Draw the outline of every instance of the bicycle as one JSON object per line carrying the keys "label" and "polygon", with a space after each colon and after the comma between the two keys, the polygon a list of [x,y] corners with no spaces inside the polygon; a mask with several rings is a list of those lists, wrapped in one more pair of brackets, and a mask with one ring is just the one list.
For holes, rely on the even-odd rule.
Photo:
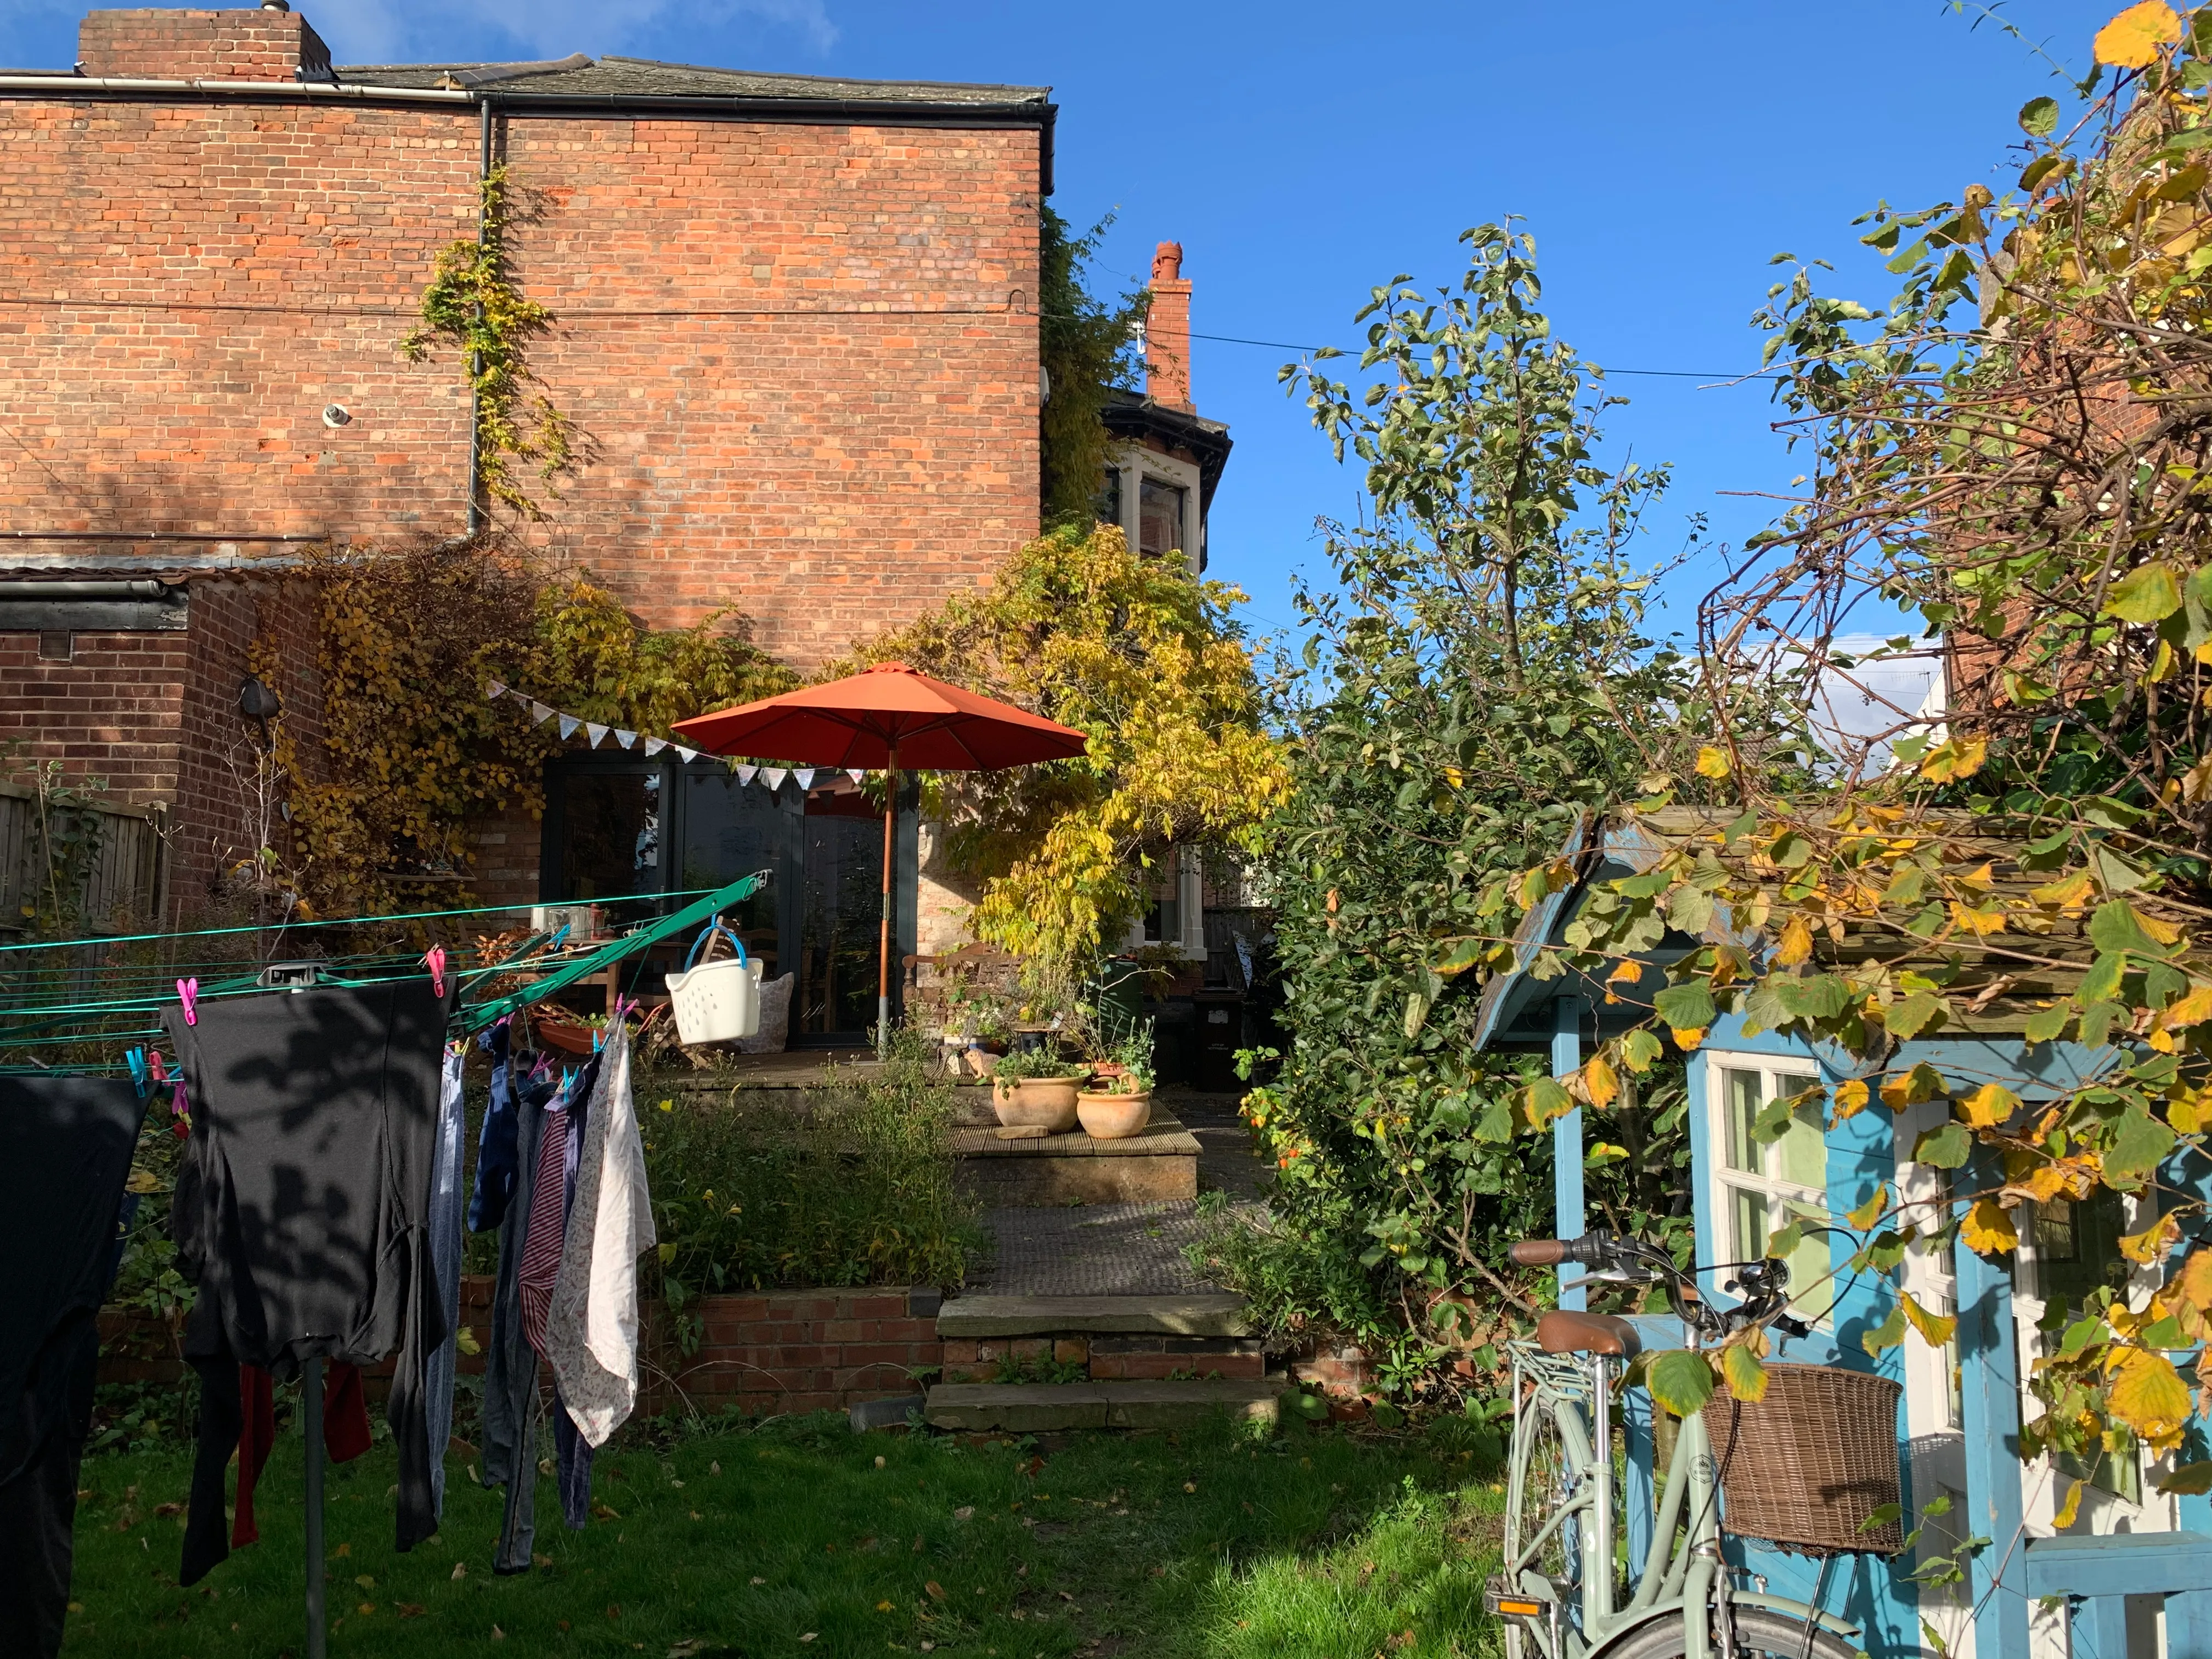
{"label": "bicycle", "polygon": [[[1720,1474],[1701,1415],[1680,1419],[1643,1568],[1631,1584],[1619,1520],[1613,1437],[1615,1367],[1624,1370],[1641,1348],[1635,1326],[1613,1316],[1555,1310],[1540,1319],[1534,1340],[1512,1343],[1514,1408],[1503,1569],[1486,1586],[1486,1602],[1506,1626],[1508,1659],[1855,1659],[1858,1629],[1790,1597],[1736,1592],[1721,1548]],[[1776,1259],[1741,1267],[1727,1287],[1744,1297],[1734,1309],[1713,1309],[1664,1250],[1639,1240],[1594,1232],[1575,1240],[1525,1240],[1510,1247],[1510,1260],[1526,1267],[1573,1263],[1593,1270],[1583,1283],[1663,1284],[1670,1305],[1699,1347],[1756,1324],[1803,1336],[1808,1328],[1787,1316],[1786,1264]]]}

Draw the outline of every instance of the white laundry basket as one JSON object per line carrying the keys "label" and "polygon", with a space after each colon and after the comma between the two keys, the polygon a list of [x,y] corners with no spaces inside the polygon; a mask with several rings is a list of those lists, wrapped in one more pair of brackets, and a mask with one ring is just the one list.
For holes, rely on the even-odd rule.
{"label": "white laundry basket", "polygon": [[[717,918],[695,939],[684,971],[665,975],[680,1041],[686,1045],[732,1041],[757,1035],[760,1023],[760,963],[749,959],[743,943]],[[690,965],[716,933],[729,940],[736,953],[733,957]]]}

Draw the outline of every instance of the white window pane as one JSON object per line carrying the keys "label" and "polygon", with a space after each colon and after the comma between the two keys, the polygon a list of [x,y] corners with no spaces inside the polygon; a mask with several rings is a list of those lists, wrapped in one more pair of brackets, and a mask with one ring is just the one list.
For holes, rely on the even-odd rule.
{"label": "white window pane", "polygon": [[[1820,1121],[1821,1108],[1817,1099],[1792,1115],[1791,1122],[1777,1146],[1779,1178],[1799,1186],[1825,1193],[1826,1182],[1826,1137]],[[1780,1092],[1791,1095],[1809,1085],[1807,1079],[1779,1079]]]}
{"label": "white window pane", "polygon": [[[1802,1312],[1814,1317],[1825,1316],[1838,1287],[1833,1282],[1829,1237],[1824,1232],[1807,1234],[1788,1255],[1790,1300]],[[1815,1206],[1792,1203],[1784,1206],[1786,1218],[1816,1224],[1826,1218]]]}
{"label": "white window pane", "polygon": [[1756,1071],[1729,1069],[1724,1073],[1726,1167],[1742,1173],[1759,1175],[1765,1174],[1761,1148],[1751,1131],[1763,1102],[1763,1075]]}
{"label": "white window pane", "polygon": [[1733,1218],[1733,1239],[1735,1260],[1752,1262],[1764,1258],[1770,1233],[1768,1205],[1765,1194],[1749,1189],[1732,1187],[1729,1190]]}

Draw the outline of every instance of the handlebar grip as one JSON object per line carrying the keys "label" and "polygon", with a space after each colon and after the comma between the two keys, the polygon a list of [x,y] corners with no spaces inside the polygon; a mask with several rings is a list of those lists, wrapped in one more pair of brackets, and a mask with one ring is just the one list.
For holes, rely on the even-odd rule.
{"label": "handlebar grip", "polygon": [[1516,1265],[1525,1267],[1547,1267],[1570,1263],[1595,1267],[1605,1266],[1611,1241],[1603,1233],[1590,1233],[1572,1240],[1538,1239],[1516,1241],[1508,1247],[1509,1260]]}
{"label": "handlebar grip", "polygon": [[1555,1266],[1566,1258],[1567,1242],[1555,1239],[1530,1239],[1514,1242],[1509,1246],[1508,1257],[1514,1265],[1528,1267]]}

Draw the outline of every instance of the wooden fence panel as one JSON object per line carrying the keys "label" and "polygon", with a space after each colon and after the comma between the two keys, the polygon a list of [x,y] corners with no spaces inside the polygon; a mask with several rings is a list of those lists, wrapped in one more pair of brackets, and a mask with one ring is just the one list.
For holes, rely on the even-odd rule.
{"label": "wooden fence panel", "polygon": [[[90,820],[99,836],[96,854],[77,891],[63,896],[63,908],[76,914],[78,932],[92,936],[137,931],[157,920],[163,896],[164,847],[159,809],[109,808],[94,805],[47,808],[54,816]],[[21,932],[46,895],[46,854],[39,802],[28,787],[0,783],[0,933]]]}

